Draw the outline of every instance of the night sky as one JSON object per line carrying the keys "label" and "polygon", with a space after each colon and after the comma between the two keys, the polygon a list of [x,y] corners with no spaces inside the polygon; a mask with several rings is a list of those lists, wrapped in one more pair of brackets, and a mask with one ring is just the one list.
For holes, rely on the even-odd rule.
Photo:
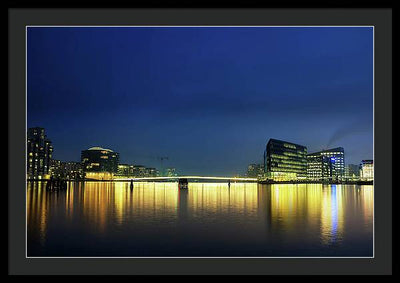
{"label": "night sky", "polygon": [[373,159],[373,29],[368,27],[314,28],[265,27],[219,28],[185,27],[153,28],[55,28],[30,27],[28,31],[28,106],[28,127],[43,126],[54,147],[54,158],[66,161],[79,161],[81,150],[94,146],[100,146],[120,152],[120,163],[138,164],[160,168],[158,157],[170,157],[162,166],[176,167],[179,173],[218,176],[245,173],[248,163],[261,163],[266,143],[271,137],[307,146],[309,152],[340,146],[344,147],[346,164],[359,164],[361,159]]}

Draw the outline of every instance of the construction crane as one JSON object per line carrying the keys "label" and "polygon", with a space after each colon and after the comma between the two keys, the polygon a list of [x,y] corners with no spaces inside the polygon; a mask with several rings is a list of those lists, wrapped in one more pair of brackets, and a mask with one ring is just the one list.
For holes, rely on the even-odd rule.
{"label": "construction crane", "polygon": [[163,161],[165,160],[169,160],[169,157],[167,156],[157,156],[157,159],[160,160],[160,168],[162,173],[160,174],[164,175],[165,174],[164,170],[165,172],[163,165]]}

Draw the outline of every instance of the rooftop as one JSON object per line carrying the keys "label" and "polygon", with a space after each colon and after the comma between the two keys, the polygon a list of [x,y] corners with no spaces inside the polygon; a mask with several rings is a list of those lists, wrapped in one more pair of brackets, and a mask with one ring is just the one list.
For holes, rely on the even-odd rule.
{"label": "rooftop", "polygon": [[92,147],[87,150],[91,150],[106,151],[112,152],[114,151],[110,149],[106,149],[101,147]]}

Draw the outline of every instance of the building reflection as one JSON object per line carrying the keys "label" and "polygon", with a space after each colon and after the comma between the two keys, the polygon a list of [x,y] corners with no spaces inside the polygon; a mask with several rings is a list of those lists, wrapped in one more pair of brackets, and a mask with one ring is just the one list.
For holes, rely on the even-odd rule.
{"label": "building reflection", "polygon": [[274,237],[283,243],[287,239],[311,242],[317,240],[325,246],[335,245],[341,242],[346,228],[371,230],[373,214],[373,186],[305,184],[284,184],[262,185],[254,183],[214,183],[189,183],[188,190],[179,190],[177,182],[135,182],[131,191],[129,182],[70,182],[66,191],[49,192],[41,182],[29,182],[27,189],[27,223],[29,236],[44,247],[48,233],[56,231],[60,224],[65,230],[72,229],[98,235],[103,235],[127,228],[165,226],[181,223],[191,225],[197,218],[202,223],[214,220],[237,225],[246,225],[250,222],[261,224],[263,228],[257,233],[265,233],[265,238]]}
{"label": "building reflection", "polygon": [[270,186],[270,213],[269,217],[270,223],[270,230],[281,231],[283,237],[291,237],[291,235],[296,235],[300,238],[306,239],[319,236],[322,243],[327,245],[340,241],[344,229],[343,224],[344,219],[343,190],[341,186],[316,184],[275,184]]}
{"label": "building reflection", "polygon": [[321,226],[320,224],[321,232],[321,239],[324,245],[329,245],[341,241],[343,234],[344,217],[343,196],[343,189],[341,185],[331,185],[323,188],[322,191],[322,195]]}
{"label": "building reflection", "polygon": [[82,205],[82,211],[83,217],[88,225],[94,230],[98,232],[105,232],[107,225],[110,216],[114,216],[114,205],[116,196],[115,195],[115,183],[111,182],[88,182],[84,184],[82,197],[79,201]]}
{"label": "building reflection", "polygon": [[111,225],[120,225],[133,219],[136,221],[148,221],[149,218],[154,219],[159,219],[165,217],[170,220],[177,217],[178,201],[178,188],[176,183],[146,183],[142,182],[134,183],[134,189],[130,191],[129,183],[123,182],[111,182],[107,183],[99,182],[87,182],[85,186],[84,196],[82,200],[84,216],[92,226],[99,231],[103,231]]}
{"label": "building reflection", "polygon": [[177,214],[179,198],[179,193],[178,184],[174,182],[154,182],[150,183],[135,183],[132,192],[129,190],[130,197],[132,201],[131,211],[135,217],[153,217],[156,219],[166,217],[171,220],[177,218]]}
{"label": "building reflection", "polygon": [[209,214],[212,213],[223,214],[232,212],[239,213],[246,215],[256,215],[258,207],[258,192],[256,183],[233,183],[230,185],[223,183],[189,183],[188,198],[188,206],[191,214],[197,215],[203,213]]}
{"label": "building reflection", "polygon": [[365,185],[361,187],[363,188],[358,187],[357,186],[355,190],[357,193],[357,198],[360,200],[359,203],[361,207],[361,213],[363,217],[363,224],[362,222],[363,227],[368,229],[372,227],[374,222],[370,220],[373,219],[374,207],[374,200],[373,202],[374,196],[373,185]]}
{"label": "building reflection", "polygon": [[360,189],[358,190],[361,195],[363,211],[365,226],[370,225],[370,219],[373,218],[373,213],[374,209],[373,204],[373,199],[374,195],[373,190],[373,185],[365,185],[362,190]]}
{"label": "building reflection", "polygon": [[50,203],[43,184],[42,182],[28,182],[27,187],[27,227],[28,233],[31,233],[37,235],[41,245],[44,246],[46,239],[47,228],[48,222],[48,217],[50,213]]}

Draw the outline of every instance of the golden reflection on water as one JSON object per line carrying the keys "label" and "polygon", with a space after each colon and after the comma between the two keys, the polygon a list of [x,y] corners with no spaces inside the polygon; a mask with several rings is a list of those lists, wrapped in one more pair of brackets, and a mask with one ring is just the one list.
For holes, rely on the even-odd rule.
{"label": "golden reflection on water", "polygon": [[42,182],[33,183],[29,182],[27,188],[27,214],[28,232],[29,230],[29,226],[34,226],[37,231],[39,235],[39,240],[41,244],[44,244],[46,236],[47,228],[48,217],[50,208],[46,192]]}
{"label": "golden reflection on water", "polygon": [[366,229],[371,229],[373,216],[373,186],[302,184],[287,184],[259,185],[255,183],[219,183],[190,183],[187,190],[179,190],[177,182],[136,182],[132,191],[128,182],[101,182],[69,183],[67,191],[47,192],[43,183],[28,183],[27,196],[27,211],[28,233],[37,238],[41,245],[45,244],[49,229],[63,228],[67,231],[71,228],[101,234],[111,233],[116,229],[136,228],[143,224],[152,226],[169,225],[179,222],[182,217],[189,223],[196,218],[202,218],[206,222],[209,215],[227,222],[240,215],[239,221],[256,220],[269,229],[266,233],[278,233],[282,238],[309,235],[313,237],[317,234],[322,245],[331,245],[343,240],[347,222],[349,226],[359,223]]}
{"label": "golden reflection on water", "polygon": [[133,218],[139,221],[147,221],[150,219],[159,219],[164,217],[173,218],[177,218],[178,198],[178,187],[176,183],[161,183],[157,182],[151,183],[141,183],[143,182],[134,183],[134,189],[130,191],[129,183],[117,182],[102,183],[100,182],[89,182],[84,185],[83,206],[84,216],[91,223],[97,225],[97,228],[104,231],[111,220],[115,224],[123,224],[124,222]]}
{"label": "golden reflection on water", "polygon": [[362,190],[358,189],[360,191],[362,202],[363,212],[365,223],[369,223],[369,220],[373,218],[373,196],[374,198],[373,189],[373,185],[365,185]]}
{"label": "golden reflection on water", "polygon": [[313,231],[320,225],[323,210],[322,203],[324,195],[322,185],[318,184],[273,184],[270,189],[271,199],[270,207],[271,219],[271,226],[273,229],[285,231],[285,235],[296,235],[301,231],[305,231],[305,233]]}
{"label": "golden reflection on water", "polygon": [[340,243],[343,239],[346,227],[345,226],[347,220],[348,225],[347,230],[358,229],[358,228],[367,230],[371,228],[373,216],[373,186],[337,185],[307,184],[275,184],[270,186],[270,196],[271,229],[274,230],[284,231],[282,237],[288,237],[295,235],[299,237],[307,237],[313,234],[318,235],[322,245],[329,245]]}
{"label": "golden reflection on water", "polygon": [[205,212],[210,213],[228,213],[231,211],[235,211],[235,213],[252,214],[256,214],[258,206],[258,188],[256,183],[233,183],[229,186],[223,183],[189,183],[188,198],[188,208],[193,213]]}
{"label": "golden reflection on water", "polygon": [[[130,208],[135,217],[150,217],[157,219],[168,218],[169,220],[176,219],[178,211],[179,195],[179,191],[177,183],[161,183],[155,182],[153,183],[138,183],[134,184],[134,189],[129,193],[132,200],[132,205]],[[125,191],[130,191],[130,189]]]}
{"label": "golden reflection on water", "polygon": [[321,209],[321,238],[324,244],[328,245],[329,244],[336,241],[338,239],[342,239],[343,231],[344,208],[343,205],[343,190],[342,186],[338,185],[333,185],[323,189],[322,193],[323,193]]}
{"label": "golden reflection on water", "polygon": [[333,241],[340,240],[343,232],[343,216],[344,212],[342,194],[343,194],[342,187],[334,185],[308,184],[276,184],[271,186],[271,212],[272,226],[276,225],[285,231],[295,233],[305,227],[310,231],[314,231],[316,227],[320,227],[320,237],[324,245]]}

